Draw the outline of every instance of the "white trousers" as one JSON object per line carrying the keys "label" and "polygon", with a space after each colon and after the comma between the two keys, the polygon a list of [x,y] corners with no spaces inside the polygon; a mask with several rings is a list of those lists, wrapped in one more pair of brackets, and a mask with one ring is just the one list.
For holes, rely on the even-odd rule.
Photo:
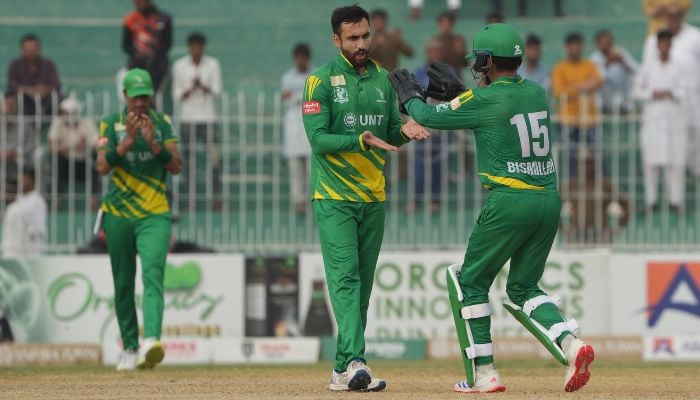
{"label": "white trousers", "polygon": [[[461,0],[448,0],[446,1],[447,5],[448,10],[457,10],[461,8]],[[412,8],[422,8],[425,1],[421,0],[408,0],[409,7]]]}
{"label": "white trousers", "polygon": [[309,198],[309,190],[308,183],[310,180],[309,158],[304,156],[300,156],[298,157],[289,157],[288,159],[289,181],[292,200],[296,203],[302,202]]}
{"label": "white trousers", "polygon": [[645,206],[650,207],[658,203],[659,195],[658,195],[661,171],[662,169],[665,170],[666,185],[669,193],[669,205],[683,207],[683,198],[685,190],[685,169],[683,166],[675,165],[660,166],[656,165],[649,165],[645,164],[644,169],[645,199]]}

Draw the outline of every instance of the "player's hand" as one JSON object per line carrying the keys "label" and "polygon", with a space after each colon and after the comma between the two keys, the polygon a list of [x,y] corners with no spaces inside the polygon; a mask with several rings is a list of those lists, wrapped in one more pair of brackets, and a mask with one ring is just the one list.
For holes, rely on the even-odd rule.
{"label": "player's hand", "polygon": [[449,65],[434,60],[430,65],[427,72],[428,73],[429,81],[428,88],[426,92],[427,96],[443,101],[448,101],[453,99],[466,90],[464,85]]}
{"label": "player's hand", "polygon": [[402,133],[410,139],[421,140],[428,139],[432,134],[422,126],[418,124],[415,120],[411,120],[402,126]]}
{"label": "player's hand", "polygon": [[362,136],[362,139],[365,145],[373,147],[387,151],[394,151],[398,150],[398,147],[394,146],[375,136],[369,131],[365,131]]}
{"label": "player's hand", "polygon": [[418,98],[423,101],[425,101],[425,94],[422,88],[418,82],[417,77],[412,73],[405,69],[396,69],[391,72],[389,77],[393,87],[396,91],[400,106],[400,111],[405,114],[408,114],[403,104],[414,98]]}
{"label": "player's hand", "polygon": [[152,123],[151,119],[146,115],[142,115],[140,118],[140,122],[141,134],[145,142],[150,145],[155,143],[155,130]]}
{"label": "player's hand", "polygon": [[140,116],[132,111],[127,113],[126,120],[126,128],[127,134],[124,140],[130,142],[128,143],[133,143],[137,138],[138,134],[138,130],[141,126],[140,125]]}

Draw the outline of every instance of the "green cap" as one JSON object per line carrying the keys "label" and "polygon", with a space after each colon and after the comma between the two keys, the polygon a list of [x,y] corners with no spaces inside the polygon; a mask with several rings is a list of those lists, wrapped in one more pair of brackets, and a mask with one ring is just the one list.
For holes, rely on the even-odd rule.
{"label": "green cap", "polygon": [[154,94],[152,80],[149,74],[145,69],[135,68],[129,70],[125,76],[123,82],[123,88],[126,92],[126,96],[130,98],[147,95],[148,96],[153,96]]}
{"label": "green cap", "polygon": [[475,34],[473,45],[473,51],[466,58],[475,58],[478,52],[485,52],[497,57],[522,57],[524,53],[524,43],[518,31],[511,26],[503,23],[494,23],[485,26]]}

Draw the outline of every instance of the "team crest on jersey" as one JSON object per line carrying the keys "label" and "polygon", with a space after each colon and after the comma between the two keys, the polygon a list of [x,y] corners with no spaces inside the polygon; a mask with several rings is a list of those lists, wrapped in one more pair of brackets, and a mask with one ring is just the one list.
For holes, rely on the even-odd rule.
{"label": "team crest on jersey", "polygon": [[436,110],[438,113],[447,111],[450,103],[441,103],[436,106]]}
{"label": "team crest on jersey", "polygon": [[333,88],[333,101],[341,104],[345,103],[349,101],[347,90],[345,87],[339,86],[337,86]]}
{"label": "team crest on jersey", "polygon": [[380,88],[376,87],[375,88],[379,97],[380,98],[376,100],[376,102],[385,103],[386,103],[384,96],[384,93]]}
{"label": "team crest on jersey", "polygon": [[354,113],[349,113],[345,114],[344,119],[343,119],[346,126],[347,130],[351,130],[355,128],[357,121],[357,119]]}
{"label": "team crest on jersey", "polygon": [[122,131],[118,131],[117,134],[119,143],[123,142],[123,139],[124,141],[126,135],[126,131],[124,130],[120,130]]}
{"label": "team crest on jersey", "polygon": [[338,75],[334,76],[330,76],[330,82],[332,87],[346,85],[346,81],[345,80],[344,75]]}

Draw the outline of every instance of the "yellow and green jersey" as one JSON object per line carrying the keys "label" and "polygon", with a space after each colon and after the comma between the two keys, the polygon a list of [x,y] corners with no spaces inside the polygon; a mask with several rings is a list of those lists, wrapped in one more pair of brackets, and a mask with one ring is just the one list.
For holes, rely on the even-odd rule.
{"label": "yellow and green jersey", "polygon": [[[138,138],[132,148],[126,153],[121,162],[112,168],[108,193],[102,202],[102,210],[118,217],[130,219],[140,219],[155,214],[162,214],[170,211],[166,193],[167,172],[164,165],[156,160],[148,145],[143,139],[139,132]],[[126,109],[118,113],[105,117],[100,123],[99,130],[100,138],[97,151],[114,149],[126,137]],[[165,114],[149,110],[149,116],[154,126],[156,139],[160,145],[164,146],[170,143],[177,143],[170,118]]]}
{"label": "yellow and green jersey", "polygon": [[556,170],[551,150],[551,133],[548,107],[544,89],[534,82],[516,76],[498,78],[488,86],[465,91],[451,101],[435,105],[429,105],[418,99],[412,99],[405,104],[410,116],[423,126],[440,129],[473,129],[475,136],[478,173],[483,184],[487,189],[508,189],[543,191],[557,191]]}
{"label": "yellow and green jersey", "polygon": [[409,141],[401,134],[401,124],[395,92],[388,78],[388,73],[372,60],[368,62],[366,73],[360,74],[341,53],[335,59],[321,67],[307,78],[302,107],[303,118],[307,136],[313,152],[312,161],[312,198],[318,200],[325,199],[358,202],[381,202],[386,200],[385,190],[384,167],[386,155],[383,150],[366,147],[360,139],[363,132],[367,131],[397,147]]}

